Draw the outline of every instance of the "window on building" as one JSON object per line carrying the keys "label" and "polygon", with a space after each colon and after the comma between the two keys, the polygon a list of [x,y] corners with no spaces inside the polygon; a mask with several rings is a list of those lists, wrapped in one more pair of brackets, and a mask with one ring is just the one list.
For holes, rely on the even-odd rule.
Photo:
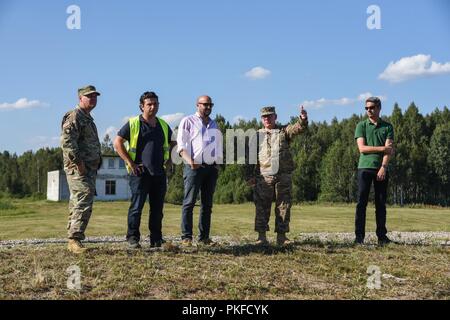
{"label": "window on building", "polygon": [[124,160],[120,159],[119,162],[119,167],[120,169],[124,169],[125,168],[125,164]]}
{"label": "window on building", "polygon": [[116,181],[114,180],[106,180],[105,183],[105,194],[108,195],[116,195]]}
{"label": "window on building", "polygon": [[115,167],[115,159],[108,159],[108,168],[110,169],[114,169]]}

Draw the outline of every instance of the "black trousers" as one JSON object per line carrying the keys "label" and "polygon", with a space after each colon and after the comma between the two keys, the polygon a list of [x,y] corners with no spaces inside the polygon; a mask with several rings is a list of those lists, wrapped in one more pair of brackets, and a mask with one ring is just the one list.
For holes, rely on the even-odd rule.
{"label": "black trousers", "polygon": [[386,202],[388,182],[388,175],[387,173],[384,181],[377,181],[377,177],[378,169],[358,169],[358,201],[356,209],[355,222],[355,235],[357,239],[364,239],[365,235],[366,211],[371,185],[373,182],[374,183],[376,215],[376,234],[379,239],[385,238],[387,233],[386,224]]}
{"label": "black trousers", "polygon": [[150,241],[153,243],[162,239],[162,225],[163,213],[164,199],[166,192],[167,184],[166,179],[166,175],[158,176],[152,176],[146,173],[141,176],[129,176],[129,181],[131,192],[132,192],[131,201],[128,213],[128,223],[127,240],[133,238],[139,241],[140,237],[140,226],[142,210],[148,197],[150,207],[148,228],[150,232]]}

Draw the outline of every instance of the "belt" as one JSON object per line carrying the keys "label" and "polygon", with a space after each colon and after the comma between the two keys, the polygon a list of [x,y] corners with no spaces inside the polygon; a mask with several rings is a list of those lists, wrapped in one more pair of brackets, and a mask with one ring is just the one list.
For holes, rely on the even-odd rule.
{"label": "belt", "polygon": [[202,163],[201,166],[205,167],[210,166],[215,166],[216,165],[215,161],[213,164]]}

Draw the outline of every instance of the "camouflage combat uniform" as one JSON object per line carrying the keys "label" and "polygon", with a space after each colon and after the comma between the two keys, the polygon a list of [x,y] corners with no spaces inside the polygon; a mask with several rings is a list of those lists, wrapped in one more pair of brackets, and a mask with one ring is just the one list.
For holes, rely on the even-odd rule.
{"label": "camouflage combat uniform", "polygon": [[289,145],[293,137],[306,129],[308,124],[307,122],[299,118],[298,122],[284,126],[280,126],[272,130],[260,129],[258,132],[258,165],[256,168],[256,184],[254,192],[254,200],[256,208],[255,227],[255,231],[260,232],[264,232],[269,231],[269,222],[272,202],[275,197],[275,232],[280,233],[284,233],[289,232],[290,212],[291,206],[292,172],[294,169],[294,164]]}
{"label": "camouflage combat uniform", "polygon": [[[92,117],[78,106],[74,110],[67,112],[63,118],[62,123],[61,146],[63,151],[64,167],[70,192],[68,232],[68,238],[71,239],[83,240],[85,237],[84,233],[90,218],[95,194],[95,187],[97,170],[101,164],[101,147],[96,126]],[[86,175],[80,175],[76,165],[82,161],[86,168]]]}

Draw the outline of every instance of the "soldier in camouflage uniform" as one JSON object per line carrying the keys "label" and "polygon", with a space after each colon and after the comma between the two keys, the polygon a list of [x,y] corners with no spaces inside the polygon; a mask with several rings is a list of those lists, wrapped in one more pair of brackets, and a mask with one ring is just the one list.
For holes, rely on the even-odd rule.
{"label": "soldier in camouflage uniform", "polygon": [[269,223],[272,201],[275,196],[275,231],[277,234],[277,245],[286,245],[291,242],[285,235],[289,232],[290,212],[291,206],[292,172],[294,169],[294,164],[289,145],[294,136],[305,130],[308,125],[307,114],[302,105],[297,123],[284,126],[275,125],[277,117],[274,106],[261,108],[261,118],[264,128],[258,131],[258,162],[255,185],[254,198],[256,208],[255,229],[259,234],[257,244],[263,245],[268,244],[265,231],[269,231]]}
{"label": "soldier in camouflage uniform", "polygon": [[68,235],[69,242],[68,247],[69,251],[76,253],[83,253],[86,249],[80,241],[85,239],[85,231],[89,221],[92,211],[93,202],[95,194],[95,186],[97,171],[101,164],[101,147],[95,123],[90,113],[96,106],[99,93],[94,86],[86,86],[78,90],[79,102],[75,109],[66,113],[63,118],[62,123],[61,146],[63,153],[64,163],[64,167],[70,192],[69,210]]}

